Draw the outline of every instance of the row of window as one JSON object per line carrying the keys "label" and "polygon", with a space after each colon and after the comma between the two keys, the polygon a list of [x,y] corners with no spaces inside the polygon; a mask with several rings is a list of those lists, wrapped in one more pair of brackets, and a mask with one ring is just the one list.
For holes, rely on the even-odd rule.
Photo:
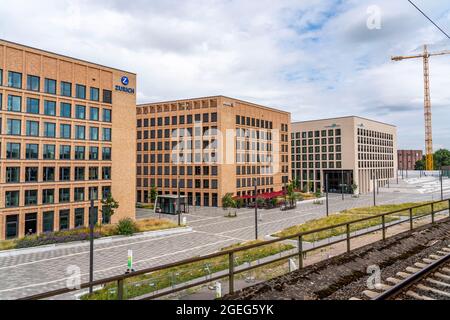
{"label": "row of window", "polygon": [[391,134],[381,132],[370,130],[358,128],[358,132],[357,132],[359,136],[375,138],[389,140],[389,141],[393,141],[393,135]]}
{"label": "row of window", "polygon": [[[254,178],[244,178],[242,179],[237,179],[236,182],[236,188],[243,188],[254,187]],[[256,179],[256,185],[259,186],[268,186],[273,185],[273,177],[259,177],[257,178]]]}
{"label": "row of window", "polygon": [[[73,167],[73,171],[71,167],[59,167],[59,171],[55,167],[43,167],[42,169],[41,182],[55,182],[57,181],[61,182],[82,181],[86,181],[86,167]],[[88,181],[97,181],[100,177],[100,168],[102,180],[111,180],[111,167],[88,167]],[[20,183],[21,181],[21,167],[6,167],[5,180],[7,184]],[[23,182],[28,183],[35,183],[39,182],[39,167],[25,167],[25,174]],[[58,180],[56,178],[56,172],[59,172]]]}
{"label": "row of window", "polygon": [[[73,126],[75,132],[72,132],[72,125],[68,124],[60,124],[59,128],[59,132],[57,132],[57,127],[56,123],[47,122],[43,122],[43,127],[39,121],[26,120],[25,125],[25,135],[31,137],[59,138],[64,139],[71,139],[73,135],[76,140],[86,140],[86,126],[82,125],[77,125]],[[22,120],[16,119],[7,119],[7,123],[6,134],[13,136],[22,136]],[[100,127],[89,127],[89,141],[100,141]],[[112,141],[112,128],[102,128],[102,141],[108,142]],[[1,131],[1,119],[0,117],[0,133]],[[39,129],[42,127],[42,131]]]}
{"label": "row of window", "polygon": [[176,116],[168,117],[170,116],[164,117],[153,118],[147,119],[137,119],[137,128],[144,127],[167,126],[173,125],[172,126],[188,124],[199,123],[209,123],[209,122],[213,123],[217,122],[217,113],[203,113],[205,114],[184,115]]}
{"label": "row of window", "polygon": [[217,155],[214,151],[210,153],[189,153],[175,154],[171,153],[161,154],[143,154],[145,155],[137,154],[137,163],[162,163],[185,164],[199,164],[206,163],[204,164],[215,163],[218,161]]}
{"label": "row of window", "polygon": [[292,140],[299,139],[316,138],[320,138],[320,137],[324,138],[329,137],[335,137],[341,136],[342,132],[341,129],[330,129],[328,130],[320,130],[304,132],[295,132],[291,133],[291,136]]}
{"label": "row of window", "polygon": [[[205,193],[195,192],[197,193],[190,192],[184,193],[186,192],[181,192],[181,196],[187,196],[187,204],[191,206],[217,207],[218,207],[218,193]],[[138,202],[142,202],[149,203],[151,200],[149,196],[150,194],[148,190],[137,190],[137,196]],[[159,191],[158,194],[163,196],[163,192]],[[175,191],[172,195],[176,195]],[[170,194],[167,191],[166,194]]]}
{"label": "row of window", "polygon": [[[236,116],[236,125],[248,126],[266,129],[273,129],[273,122],[271,121],[263,120],[237,115]],[[282,125],[283,130],[284,129],[284,125]]]}
{"label": "row of window", "polygon": [[292,166],[293,169],[297,168],[301,168],[306,169],[306,168],[313,169],[321,169],[319,168],[326,169],[336,169],[334,168],[341,169],[342,167],[342,162],[340,161],[321,161],[323,162],[318,161],[316,162],[303,162],[293,163]]}
{"label": "row of window", "polygon": [[[10,71],[8,71],[8,80],[7,85],[12,88],[19,89],[23,89],[23,77],[22,73]],[[41,92],[41,78],[33,75],[27,75],[26,89],[35,92]],[[57,81],[53,79],[44,78],[44,93],[56,95],[57,93]],[[74,89],[73,83],[61,81],[60,86],[59,95],[66,97],[73,97],[73,87]],[[85,85],[75,84],[75,93],[74,97],[78,99],[87,99],[87,88]],[[100,101],[100,89],[95,87],[89,87],[89,99],[96,102]],[[111,104],[112,102],[112,91],[103,89],[103,102]],[[3,70],[0,69],[0,85],[3,85]]]}
{"label": "row of window", "polygon": [[188,141],[194,139],[191,137],[206,137],[210,136],[212,137],[217,135],[217,127],[202,127],[204,128],[198,127],[194,127],[196,128],[176,129],[173,130],[169,129],[149,130],[137,131],[137,140],[146,139],[174,139],[178,138],[182,140],[186,140]]}
{"label": "row of window", "polygon": [[[7,101],[6,110],[12,112],[25,112],[29,114],[52,116],[57,116],[57,102],[44,99],[43,110],[39,99],[31,98],[26,98],[26,106],[25,111],[22,107],[22,96],[8,95]],[[95,121],[100,121],[100,108],[96,107],[88,107],[81,105],[75,105],[75,119]],[[59,116],[65,118],[73,118],[73,107],[71,103],[61,102],[59,108]],[[112,109],[102,108],[102,121],[110,123],[112,122]],[[0,109],[4,108],[2,105],[3,101],[2,95],[0,92]],[[89,116],[88,118],[87,111],[89,108]]]}
{"label": "row of window", "polygon": [[137,187],[146,187],[155,186],[159,188],[184,188],[193,189],[191,188],[200,189],[214,189],[214,190],[218,189],[218,180],[214,179],[211,180],[207,179],[186,179],[188,180],[182,179],[164,179],[158,178],[160,179],[137,179]]}
{"label": "row of window", "polygon": [[[25,149],[25,154],[22,158],[21,143],[7,143],[6,150],[6,159],[11,160],[56,160],[56,145],[52,144],[44,144],[42,147],[42,152],[41,157],[39,150],[40,148],[38,144],[26,144]],[[58,160],[86,160],[86,151],[87,147],[83,146],[76,146],[73,148],[74,152],[72,155],[72,147],[67,145],[60,145]],[[99,147],[91,146],[89,149],[88,159],[94,161],[99,160]],[[112,157],[110,147],[102,147],[102,161],[111,161]]]}
{"label": "row of window", "polygon": [[308,153],[311,155],[315,153],[315,154],[324,153],[331,153],[338,152],[338,153],[342,152],[342,146],[340,145],[334,145],[332,146],[325,146],[319,147],[321,146],[309,147],[300,147],[292,148],[291,150],[293,155],[297,154],[298,155],[303,154],[303,156],[307,155]]}
{"label": "row of window", "polygon": [[188,167],[180,166],[171,166],[173,167],[167,166],[164,167],[160,166],[156,167],[152,166],[137,166],[137,175],[142,175],[146,176],[150,174],[151,176],[158,175],[171,175],[175,176],[179,175],[182,176],[187,175],[192,176],[190,175],[201,176],[218,176],[218,166],[186,166]]}
{"label": "row of window", "polygon": [[170,141],[161,142],[141,143],[137,144],[137,152],[144,151],[173,151],[177,150],[181,152],[186,151],[186,152],[191,151],[195,149],[199,151],[203,149],[210,149],[214,150],[217,149],[217,140],[205,141],[197,140],[193,142],[188,140],[188,141],[179,142],[175,141],[170,142]]}
{"label": "row of window", "polygon": [[[69,203],[71,202],[71,194],[74,194],[73,202],[83,202],[89,200],[98,200],[99,196],[98,191],[98,187],[89,187],[87,197],[84,186],[79,188],[72,188],[46,189],[42,190],[40,199],[38,199],[38,190],[25,190],[21,193],[24,200],[24,206],[47,205]],[[5,191],[5,208],[13,208],[18,207],[21,205],[20,201],[21,191],[16,190],[14,191]],[[106,186],[102,188],[102,199],[106,199],[111,192],[111,186]],[[57,200],[54,195],[59,195]]]}
{"label": "row of window", "polygon": [[393,168],[394,166],[394,162],[378,161],[359,161],[359,167],[362,168]]}
{"label": "row of window", "polygon": [[236,166],[236,175],[270,175],[274,173],[273,167],[271,166]]}

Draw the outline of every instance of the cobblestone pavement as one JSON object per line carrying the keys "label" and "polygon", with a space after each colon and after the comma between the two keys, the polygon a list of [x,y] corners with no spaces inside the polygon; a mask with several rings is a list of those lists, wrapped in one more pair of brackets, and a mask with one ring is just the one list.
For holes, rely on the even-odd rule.
{"label": "cobblestone pavement", "polygon": [[[223,209],[200,209],[196,208],[186,215],[188,225],[193,228],[192,232],[154,238],[134,237],[110,243],[103,243],[95,246],[95,280],[124,273],[126,267],[128,250],[132,248],[134,255],[134,264],[136,269],[141,269],[176,261],[195,256],[211,253],[231,244],[254,239],[255,235],[255,223],[254,210],[239,210],[237,218],[225,218]],[[84,244],[76,246],[56,248],[42,252],[35,252],[6,257],[0,256],[0,299],[14,299],[64,287],[70,275],[68,268],[72,266],[80,268],[83,283],[88,280],[89,260],[89,247]],[[325,205],[300,204],[296,210],[282,212],[278,210],[260,210],[259,231],[259,236],[263,237],[290,226],[321,217],[325,216]],[[358,198],[352,198],[346,194],[344,202],[339,195],[331,195],[330,200],[330,212],[336,212],[349,208],[368,206],[373,205],[373,199],[371,195],[365,195]],[[378,204],[382,204],[430,200],[438,198],[437,194],[411,194],[392,192],[383,192],[378,195]],[[138,219],[153,216],[152,212],[148,210],[138,210]],[[177,217],[166,216],[164,218],[177,219]]]}

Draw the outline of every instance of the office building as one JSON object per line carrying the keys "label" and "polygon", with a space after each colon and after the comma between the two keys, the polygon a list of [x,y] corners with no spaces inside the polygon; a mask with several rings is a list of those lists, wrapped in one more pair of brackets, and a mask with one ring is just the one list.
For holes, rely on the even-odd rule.
{"label": "office building", "polygon": [[415,170],[416,163],[419,161],[423,159],[423,151],[421,150],[398,150],[398,170]]}

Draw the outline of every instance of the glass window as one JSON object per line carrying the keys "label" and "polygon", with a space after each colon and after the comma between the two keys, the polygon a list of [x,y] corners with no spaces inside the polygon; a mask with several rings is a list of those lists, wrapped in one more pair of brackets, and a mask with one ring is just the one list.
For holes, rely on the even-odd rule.
{"label": "glass window", "polygon": [[45,85],[44,83],[45,89],[44,87],[45,93],[52,94],[56,94],[56,80],[50,79],[45,79]]}
{"label": "glass window", "polygon": [[38,191],[36,190],[26,190],[25,193],[25,206],[30,206],[37,205],[37,197]]}
{"label": "glass window", "polygon": [[9,71],[8,76],[8,86],[14,88],[21,89],[22,87],[22,74],[20,73]]}
{"label": "glass window", "polygon": [[76,146],[75,149],[75,159],[78,160],[85,160],[85,147],[83,146]]}
{"label": "glass window", "polygon": [[33,182],[37,182],[38,180],[38,168],[36,167],[27,167],[25,170],[25,182],[28,183]]}
{"label": "glass window", "polygon": [[18,235],[18,228],[19,216],[17,215],[10,215],[6,217],[6,238],[9,239],[16,238]]}
{"label": "glass window", "polygon": [[27,121],[26,124],[26,135],[29,136],[38,137],[39,135],[39,122],[33,121]]}
{"label": "glass window", "polygon": [[40,90],[40,78],[36,76],[28,75],[27,80],[27,90],[39,92]]}
{"label": "glass window", "polygon": [[109,147],[103,147],[102,152],[103,150],[102,155],[102,160],[105,161],[110,161],[111,159],[111,148]]}
{"label": "glass window", "polygon": [[8,111],[21,112],[22,98],[19,96],[8,95],[8,102],[7,109]]}
{"label": "glass window", "polygon": [[29,160],[38,160],[39,154],[39,145],[37,144],[27,144],[26,147],[26,159]]}
{"label": "glass window", "polygon": [[47,190],[43,190],[43,194],[42,201],[43,204],[54,204],[54,190],[52,189],[45,189]]}
{"label": "glass window", "polygon": [[99,109],[94,107],[91,107],[90,110],[90,120],[95,121],[99,121]]}
{"label": "glass window", "polygon": [[6,170],[6,183],[19,183],[20,181],[20,167],[7,167]]}
{"label": "glass window", "polygon": [[95,127],[90,127],[90,140],[94,141],[98,141],[99,139],[99,128]]}
{"label": "glass window", "polygon": [[5,198],[6,204],[5,202],[7,208],[16,207],[20,206],[19,205],[19,198],[20,192],[18,191],[7,191],[5,194]]}
{"label": "glass window", "polygon": [[71,104],[67,103],[61,103],[60,106],[60,116],[63,117],[67,118],[71,118]]}
{"label": "glass window", "polygon": [[85,126],[75,126],[76,135],[76,139],[79,140],[85,140]]}
{"label": "glass window", "polygon": [[[75,188],[74,191],[74,201],[79,202],[85,201],[85,189],[83,188]],[[83,214],[84,216],[84,213]]]}
{"label": "glass window", "polygon": [[70,139],[71,137],[71,125],[65,124],[61,124],[60,127],[60,138],[65,139]]}
{"label": "glass window", "polygon": [[4,70],[0,69],[0,86],[4,85],[3,84],[3,71]]}
{"label": "glass window", "polygon": [[111,141],[112,139],[112,135],[111,128],[103,128],[103,141]]}
{"label": "glass window", "polygon": [[56,137],[56,124],[54,123],[46,123],[48,122],[44,123],[44,135],[45,137],[49,137],[53,138]]}
{"label": "glass window", "polygon": [[60,148],[60,160],[70,160],[71,158],[71,146],[63,145],[61,145]]}
{"label": "glass window", "polygon": [[27,113],[35,114],[39,114],[40,110],[39,109],[39,99],[29,98],[27,98]]}
{"label": "glass window", "polygon": [[70,210],[61,210],[59,213],[59,220],[60,230],[68,230],[70,225],[69,223],[70,219]]}
{"label": "glass window", "polygon": [[56,102],[52,101],[49,101],[45,100],[44,103],[44,114],[50,116],[56,116]]}
{"label": "glass window", "polygon": [[43,232],[53,232],[54,230],[54,212],[52,211],[48,211],[50,212],[44,212],[43,215]]}
{"label": "glass window", "polygon": [[109,90],[105,90],[104,88],[103,93],[103,101],[104,103],[108,103],[111,104],[112,102],[112,92]]}
{"label": "glass window", "polygon": [[103,109],[103,120],[104,122],[108,122],[111,123],[112,121],[112,111],[108,109]]}
{"label": "glass window", "polygon": [[10,135],[21,135],[21,120],[13,119],[8,119],[7,122],[7,134]]}
{"label": "glass window", "polygon": [[55,180],[55,168],[53,167],[44,167],[43,170],[43,181],[46,182],[54,182]]}
{"label": "glass window", "polygon": [[89,170],[89,180],[98,180],[99,176],[99,171],[98,167],[90,167]]}
{"label": "glass window", "polygon": [[99,89],[94,87],[91,87],[90,90],[90,97],[91,101],[99,101]]}
{"label": "glass window", "polygon": [[70,202],[70,188],[61,188],[63,189],[59,189],[59,203],[66,203]]}
{"label": "glass window", "polygon": [[98,160],[98,147],[90,147],[90,151],[89,158],[91,160]]}
{"label": "glass window", "polygon": [[6,159],[20,160],[20,143],[12,143],[8,142],[6,145]]}
{"label": "glass window", "polygon": [[61,94],[62,96],[71,97],[72,95],[72,84],[68,82],[61,82]]}
{"label": "glass window", "polygon": [[102,170],[102,179],[105,180],[111,180],[111,167],[103,167]]}
{"label": "glass window", "polygon": [[78,119],[84,119],[82,120],[86,119],[86,107],[81,105],[76,105],[76,113],[75,117]]}
{"label": "glass window", "polygon": [[83,167],[76,167],[75,170],[75,180],[78,181],[84,181],[85,179],[85,168]]}
{"label": "glass window", "polygon": [[86,86],[82,85],[76,84],[76,98],[81,99],[86,99]]}
{"label": "glass window", "polygon": [[44,161],[45,160],[54,160],[55,158],[55,145],[44,145],[43,154]]}

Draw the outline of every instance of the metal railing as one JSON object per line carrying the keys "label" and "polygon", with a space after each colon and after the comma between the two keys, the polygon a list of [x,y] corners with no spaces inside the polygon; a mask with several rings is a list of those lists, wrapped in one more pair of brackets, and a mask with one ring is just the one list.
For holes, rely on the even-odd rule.
{"label": "metal railing", "polygon": [[[423,218],[427,216],[431,216],[432,224],[436,223],[435,217],[437,213],[449,210],[449,218],[450,216],[450,199],[437,201],[389,212],[371,216],[331,226],[295,234],[245,246],[222,251],[200,257],[196,257],[176,262],[137,271],[130,274],[126,274],[99,280],[82,284],[79,288],[73,289],[66,288],[27,297],[20,300],[39,300],[53,297],[93,287],[116,283],[117,300],[124,300],[124,288],[125,280],[135,277],[150,274],[155,272],[188,265],[216,258],[228,256],[228,269],[225,274],[213,275],[202,280],[196,281],[192,281],[188,284],[176,287],[166,291],[153,294],[149,293],[145,296],[136,297],[137,299],[148,300],[159,298],[226,278],[228,278],[229,290],[230,294],[234,293],[235,281],[235,276],[268,265],[288,260],[289,259],[298,257],[299,265],[300,269],[304,268],[304,257],[310,252],[341,243],[346,242],[346,251],[351,252],[351,240],[376,232],[382,231],[382,239],[386,241],[388,229],[397,225],[410,222],[410,230],[414,230],[414,220]],[[297,249],[295,253],[280,256],[260,263],[237,269],[235,263],[235,258],[237,253],[277,243],[285,242],[294,239],[297,243]],[[345,236],[336,240],[327,242],[309,249],[304,249],[304,241],[306,237],[318,233],[331,231],[342,228],[346,230],[337,234]],[[352,235],[352,226],[356,224],[375,219],[381,219],[381,223],[376,224],[374,228],[370,227],[368,231],[358,232],[367,228],[356,229],[356,233]],[[404,219],[393,220],[392,222],[387,222],[387,216],[408,212]],[[430,207],[430,211],[420,215],[415,215],[414,210]],[[447,207],[436,210],[438,204],[447,204]],[[328,239],[335,237],[337,235],[332,235]],[[377,228],[378,224],[382,226]]]}

